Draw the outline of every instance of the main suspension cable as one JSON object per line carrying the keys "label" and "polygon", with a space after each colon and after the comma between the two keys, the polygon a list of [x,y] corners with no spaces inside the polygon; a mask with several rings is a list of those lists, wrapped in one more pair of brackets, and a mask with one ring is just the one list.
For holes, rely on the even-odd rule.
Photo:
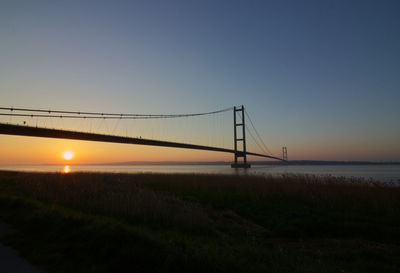
{"label": "main suspension cable", "polygon": [[[201,116],[215,114],[229,111],[233,109],[232,107],[224,109],[208,112],[199,113],[179,114],[126,114],[92,112],[65,111],[57,110],[31,109],[27,108],[0,107],[0,110],[8,110],[12,112],[30,112],[35,114],[8,113],[0,113],[0,116],[8,116],[31,117],[39,117],[62,118],[67,118],[108,119],[136,119],[177,118],[188,117]],[[38,113],[49,113],[47,114],[36,114]]]}
{"label": "main suspension cable", "polygon": [[100,116],[95,116],[73,115],[55,115],[33,114],[27,114],[5,113],[0,113],[0,116],[9,116],[20,117],[24,117],[51,118],[59,118],[80,119],[131,119],[158,119],[175,118],[186,117],[184,116],[106,116],[108,115]]}

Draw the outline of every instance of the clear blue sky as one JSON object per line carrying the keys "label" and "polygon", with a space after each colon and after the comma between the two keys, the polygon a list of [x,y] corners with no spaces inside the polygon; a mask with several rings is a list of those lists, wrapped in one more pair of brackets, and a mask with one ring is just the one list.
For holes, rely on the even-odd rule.
{"label": "clear blue sky", "polygon": [[251,115],[266,143],[277,155],[283,145],[288,146],[289,156],[293,159],[358,160],[400,160],[400,1],[321,1],[66,1],[4,1],[0,2],[0,106],[12,106],[119,112],[150,113],[169,113],[200,112],[244,104]]}

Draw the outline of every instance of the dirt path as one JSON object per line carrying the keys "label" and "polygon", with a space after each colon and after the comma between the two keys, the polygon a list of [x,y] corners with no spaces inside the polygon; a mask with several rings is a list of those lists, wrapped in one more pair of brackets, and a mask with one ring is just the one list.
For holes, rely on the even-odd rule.
{"label": "dirt path", "polygon": [[[28,261],[20,257],[16,251],[8,247],[7,247],[0,243],[0,272],[3,273],[45,273],[45,271],[33,265]],[[4,236],[11,231],[9,226],[3,223],[0,223],[0,237]]]}

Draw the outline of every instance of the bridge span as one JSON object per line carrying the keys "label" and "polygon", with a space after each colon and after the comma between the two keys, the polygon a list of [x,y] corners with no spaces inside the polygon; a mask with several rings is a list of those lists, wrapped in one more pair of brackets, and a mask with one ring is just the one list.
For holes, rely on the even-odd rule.
{"label": "bridge span", "polygon": [[249,152],[245,151],[241,152],[230,149],[215,147],[199,145],[184,143],[155,140],[151,139],[127,137],[103,134],[74,131],[27,126],[0,123],[0,134],[24,136],[66,139],[90,141],[103,142],[130,144],[142,145],[179,148],[201,150],[220,152],[231,153],[240,156],[248,155],[284,161],[284,159],[272,156]]}

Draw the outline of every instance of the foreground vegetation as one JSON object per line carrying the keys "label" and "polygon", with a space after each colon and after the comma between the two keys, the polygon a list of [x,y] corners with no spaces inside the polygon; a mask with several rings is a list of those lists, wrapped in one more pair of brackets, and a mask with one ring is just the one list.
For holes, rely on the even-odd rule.
{"label": "foreground vegetation", "polygon": [[111,174],[73,173],[69,174],[0,172],[0,220],[11,225],[14,232],[0,239],[4,243],[18,250],[23,256],[51,272],[396,272],[400,271],[400,187],[352,179],[295,175],[276,177],[170,174]]}

